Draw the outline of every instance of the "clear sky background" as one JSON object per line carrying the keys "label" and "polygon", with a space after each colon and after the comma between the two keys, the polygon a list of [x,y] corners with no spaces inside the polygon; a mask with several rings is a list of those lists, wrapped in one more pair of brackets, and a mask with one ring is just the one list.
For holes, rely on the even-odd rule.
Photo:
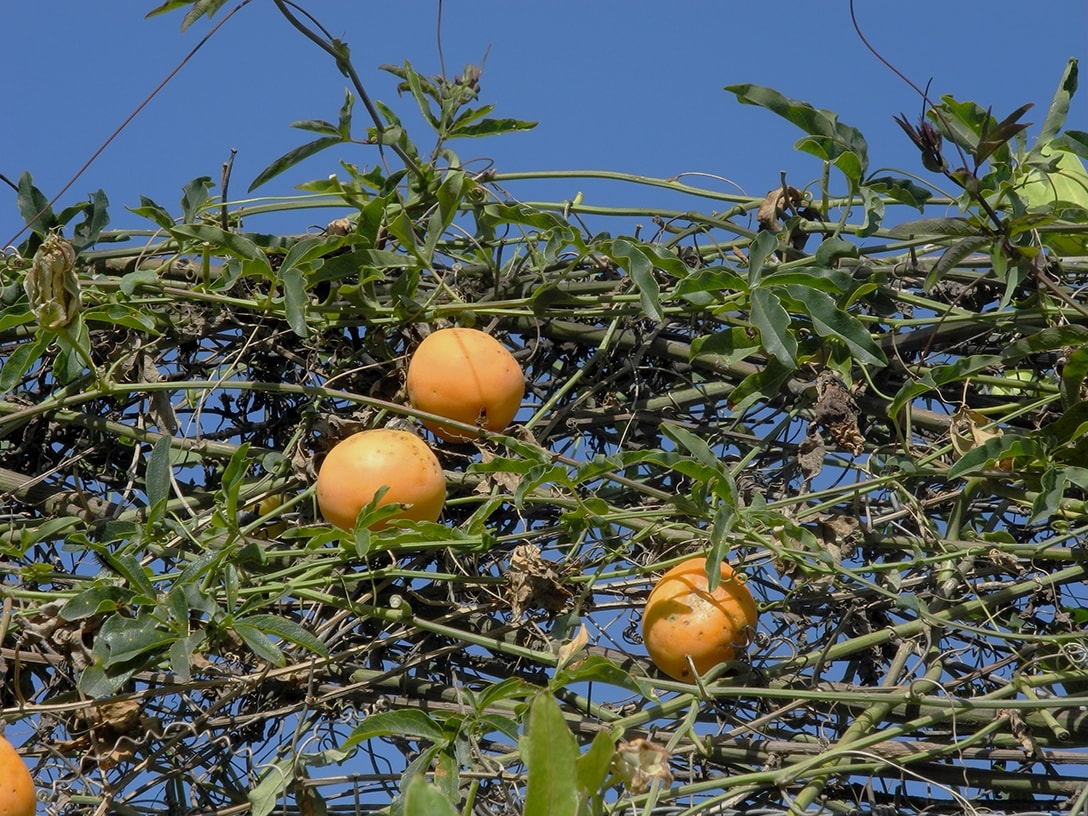
{"label": "clear sky background", "polygon": [[[747,81],[830,110],[866,134],[872,170],[886,165],[922,173],[916,151],[891,119],[898,112],[915,119],[923,107],[915,94],[867,51],[851,26],[847,1],[693,2],[446,0],[442,28],[446,69],[452,75],[486,57],[481,98],[497,105],[496,115],[540,121],[533,132],[453,143],[462,160],[491,158],[499,171],[603,169],[667,177],[690,171],[721,175],[756,196],[777,185],[781,169],[799,187],[820,175],[819,161],[792,151],[801,132],[764,109],[740,105],[722,86]],[[197,175],[219,179],[221,164],[237,148],[230,197],[240,196],[268,162],[311,136],[288,127],[293,120],[336,117],[346,84],[329,57],[284,22],[269,0],[254,0],[223,28],[79,179],[60,205],[75,203],[102,187],[110,199],[113,228],[147,226],[124,209],[147,195],[177,214],[181,187]],[[50,198],[213,25],[204,19],[181,34],[182,12],[143,19],[160,0],[3,0],[0,4],[0,172],[14,180],[26,169]],[[901,0],[856,0],[859,21],[871,42],[920,86],[932,78],[932,94],[975,100],[1001,117],[1026,101],[1036,104],[1025,120],[1040,123],[1069,56],[1088,67],[1088,2],[1064,0],[1035,5],[1018,0]],[[409,60],[424,74],[439,72],[436,38],[437,0],[312,0],[304,5],[335,35],[347,41],[368,92],[412,120],[413,102],[396,96],[394,79],[377,66]],[[561,201],[582,190],[587,204],[689,206],[651,189],[569,181],[540,184],[522,197]],[[299,181],[336,173],[338,159],[370,166],[378,159],[373,148],[348,146],[322,153],[256,191],[263,195],[288,195]],[[12,190],[0,186],[0,242],[21,227]],[[286,221],[245,223],[249,230],[293,232],[309,227],[293,212]],[[1075,97],[1069,127],[1088,130],[1088,86]],[[729,185],[705,178],[698,183],[729,192]],[[367,123],[362,106],[356,108],[360,138]]]}

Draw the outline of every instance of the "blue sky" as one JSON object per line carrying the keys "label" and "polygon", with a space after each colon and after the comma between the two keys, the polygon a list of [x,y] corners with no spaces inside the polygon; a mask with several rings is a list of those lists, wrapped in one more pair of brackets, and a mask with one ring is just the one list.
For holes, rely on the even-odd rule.
{"label": "blue sky", "polygon": [[[867,135],[873,169],[890,166],[921,172],[916,152],[890,118],[901,111],[914,119],[922,108],[918,97],[865,49],[851,26],[847,2],[718,2],[656,3],[554,0],[546,4],[447,0],[441,29],[446,67],[450,75],[486,57],[481,100],[497,104],[497,115],[540,121],[536,131],[453,144],[463,160],[491,158],[499,171],[603,169],[665,177],[691,171],[726,177],[756,196],[777,185],[781,169],[797,187],[819,176],[818,161],[792,151],[800,132],[764,109],[740,105],[722,86],[747,81],[830,110]],[[254,0],[222,29],[80,178],[60,203],[73,204],[101,187],[110,199],[113,228],[145,225],[123,209],[147,195],[176,213],[182,185],[198,175],[219,179],[221,163],[237,148],[231,194],[239,197],[265,164],[308,138],[287,125],[294,120],[336,117],[346,83],[329,58],[283,21],[269,0]],[[205,19],[181,34],[179,12],[144,20],[158,0],[2,2],[0,172],[13,180],[29,169],[38,187],[51,198],[211,26]],[[1025,119],[1040,123],[1068,57],[1079,57],[1088,69],[1088,5],[1081,0],[1060,0],[1032,10],[1018,0],[959,2],[857,0],[858,18],[871,42],[920,86],[932,77],[932,92],[976,101],[1002,116],[1027,101],[1037,106]],[[439,71],[436,43],[437,0],[379,3],[360,0],[316,0],[307,6],[332,33],[347,41],[368,92],[410,118],[412,101],[395,97],[395,81],[377,66],[407,60],[427,75]],[[523,197],[563,201],[581,190],[590,204],[680,206],[668,193],[621,185],[563,181],[539,184]],[[288,195],[298,182],[336,172],[339,158],[367,166],[377,159],[371,147],[328,150],[256,191],[263,195]],[[13,190],[0,189],[0,241],[20,228]],[[246,223],[248,229],[302,231],[308,226],[294,213],[274,223]],[[1088,87],[1075,98],[1069,127],[1088,130]],[[723,182],[706,179],[701,184],[732,192]],[[356,111],[361,135],[365,123],[361,106]]]}

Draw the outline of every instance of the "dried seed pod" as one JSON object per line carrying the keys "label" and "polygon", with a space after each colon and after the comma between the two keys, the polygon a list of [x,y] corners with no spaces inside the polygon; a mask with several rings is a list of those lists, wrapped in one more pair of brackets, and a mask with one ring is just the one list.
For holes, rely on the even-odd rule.
{"label": "dried seed pod", "polygon": [[35,254],[24,283],[31,307],[41,327],[50,330],[59,330],[70,324],[81,308],[80,290],[75,268],[76,254],[72,244],[56,233],[49,233]]}

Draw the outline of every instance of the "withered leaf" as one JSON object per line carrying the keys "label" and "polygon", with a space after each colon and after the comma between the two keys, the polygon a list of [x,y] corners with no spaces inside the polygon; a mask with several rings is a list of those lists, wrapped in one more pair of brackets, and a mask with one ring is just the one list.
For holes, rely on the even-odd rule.
{"label": "withered leaf", "polygon": [[826,447],[822,436],[814,424],[810,424],[806,437],[801,442],[798,447],[796,457],[799,466],[806,481],[813,479],[821,472],[826,451]]}
{"label": "withered leaf", "polygon": [[[506,493],[513,494],[519,485],[521,478],[518,474],[506,471],[485,471],[474,491],[487,496],[491,493],[493,486],[497,486]],[[496,458],[493,450],[480,446],[481,464],[488,464]]]}
{"label": "withered leaf", "polygon": [[589,640],[588,631],[584,623],[580,623],[577,631],[571,640],[560,646],[557,653],[557,668],[562,669],[571,663],[584,648],[587,644]]}
{"label": "withered leaf", "polygon": [[618,743],[612,762],[613,773],[623,779],[629,792],[635,794],[645,793],[653,781],[660,781],[665,788],[673,782],[673,776],[668,765],[670,753],[663,747],[643,738],[639,738],[628,742]]}
{"label": "withered leaf", "polygon": [[515,618],[519,618],[528,608],[541,608],[549,612],[556,613],[563,611],[572,597],[571,593],[561,584],[561,575],[555,566],[541,557],[539,548],[530,543],[516,546],[511,556],[508,578],[507,598]]}
{"label": "withered leaf", "polygon": [[[803,195],[797,188],[787,185],[769,191],[757,210],[757,221],[759,225],[759,231],[781,232],[784,228],[781,221],[791,210],[799,218],[808,221],[823,221],[822,215],[812,207],[802,206],[804,199]],[[800,230],[792,230],[787,237],[789,245],[797,251],[803,250],[810,234]]]}
{"label": "withered leaf", "polygon": [[801,192],[792,186],[774,188],[768,192],[757,211],[757,220],[761,230],[768,230],[774,232],[778,232],[782,230],[780,219],[789,207],[795,207],[801,203],[803,198]]}
{"label": "withered leaf", "polygon": [[820,374],[817,380],[818,399],[814,411],[814,420],[818,426],[828,433],[832,440],[853,454],[862,452],[865,440],[858,426],[858,408],[850,392],[836,375],[825,371]]}
{"label": "withered leaf", "polygon": [[1039,747],[1030,727],[1019,710],[1013,709],[1003,709],[999,711],[999,715],[1007,720],[1013,736],[1021,746],[1026,756],[1030,759],[1035,759],[1039,754]]}
{"label": "withered leaf", "polygon": [[[982,446],[989,440],[1002,436],[1003,432],[1000,428],[993,426],[991,422],[984,414],[961,405],[953,415],[950,430],[951,444],[957,457],[961,457],[973,449]],[[1013,466],[1013,458],[1007,458],[994,463],[997,468],[1003,470],[1011,470]]]}
{"label": "withered leaf", "polygon": [[830,515],[822,514],[816,517],[818,539],[830,556],[836,566],[841,565],[843,559],[851,556],[855,550],[860,524],[859,520],[855,517],[843,515]]}

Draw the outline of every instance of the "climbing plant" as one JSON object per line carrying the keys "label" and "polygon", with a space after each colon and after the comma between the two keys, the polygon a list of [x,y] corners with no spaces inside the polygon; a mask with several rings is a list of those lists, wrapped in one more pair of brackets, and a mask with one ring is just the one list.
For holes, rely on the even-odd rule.
{"label": "climbing plant", "polygon": [[[347,49],[293,3],[274,5],[348,77],[351,88],[331,118],[294,123],[302,142],[252,180],[262,188],[287,168],[353,155],[293,194],[251,203],[222,198],[210,177],[189,181],[180,202],[143,201],[129,212],[108,211],[105,193],[60,209],[23,173],[11,198],[28,227],[4,253],[0,338],[1,720],[28,736],[21,744],[48,812],[630,813],[1083,811],[1088,793],[1088,657],[1085,650],[1088,429],[1088,134],[1062,129],[1078,80],[1072,60],[1032,128],[1026,106],[1008,114],[944,95],[900,125],[919,150],[918,166],[875,175],[861,127],[757,84],[726,87],[721,104],[755,104],[799,127],[797,149],[820,158],[826,171],[810,183],[768,178],[766,195],[725,194],[674,180],[591,172],[625,187],[632,203],[662,187],[690,198],[684,210],[616,209],[569,200],[527,204],[512,193],[547,175],[464,167],[457,152],[464,139],[506,137],[533,124],[502,117],[488,104],[480,70],[429,77],[405,62],[364,83]],[[440,520],[337,529],[318,514],[313,485],[325,452],[352,431],[390,426],[420,432],[443,466],[448,498]],[[525,371],[526,393],[514,425],[467,443],[442,441],[424,428],[403,387],[407,360],[426,334],[449,325],[478,327],[500,340]],[[755,634],[734,659],[683,683],[658,672],[640,642],[641,609],[657,576],[694,553],[741,573],[760,608]],[[247,230],[247,218],[273,209],[311,223],[315,206],[330,213],[322,230],[272,235]],[[186,9],[185,26],[221,9],[221,2],[167,2],[156,13]],[[422,115],[423,133],[403,125],[412,108]]]}

